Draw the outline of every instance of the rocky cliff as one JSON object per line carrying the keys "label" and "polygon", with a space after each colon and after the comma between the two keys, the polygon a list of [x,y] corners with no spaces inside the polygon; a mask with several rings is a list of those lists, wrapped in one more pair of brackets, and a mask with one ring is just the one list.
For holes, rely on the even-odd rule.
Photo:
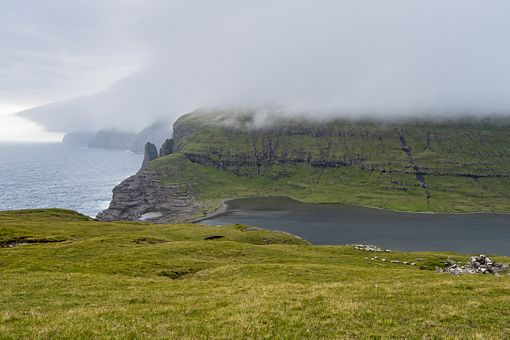
{"label": "rocky cliff", "polygon": [[135,175],[130,177],[113,189],[113,199],[108,209],[98,214],[97,218],[104,221],[123,220],[135,220],[143,218],[144,214],[152,212],[156,214],[154,219],[161,223],[169,223],[186,219],[198,213],[198,207],[194,202],[195,193],[191,184],[164,184],[160,182],[157,172],[147,168],[143,168]]}
{"label": "rocky cliff", "polygon": [[[501,118],[433,121],[359,121],[339,120],[324,122],[315,122],[302,119],[276,119],[265,125],[258,124],[251,113],[204,113],[197,112],[180,117],[174,125],[173,154],[153,161],[131,181],[138,181],[138,195],[158,198],[156,205],[145,204],[143,209],[133,207],[128,201],[134,194],[126,183],[121,184],[122,194],[117,188],[112,203],[117,211],[137,211],[128,215],[131,220],[146,212],[159,211],[156,206],[165,202],[165,219],[178,220],[200,217],[218,207],[222,199],[255,195],[286,195],[307,202],[349,203],[412,211],[510,211],[510,121]],[[139,176],[158,182],[161,187],[157,190],[141,184]],[[107,212],[109,219],[126,218],[126,213],[111,213],[111,207]],[[169,207],[183,207],[183,202],[187,202],[185,213],[177,213],[175,208],[169,216]],[[165,199],[170,194],[175,204]]]}

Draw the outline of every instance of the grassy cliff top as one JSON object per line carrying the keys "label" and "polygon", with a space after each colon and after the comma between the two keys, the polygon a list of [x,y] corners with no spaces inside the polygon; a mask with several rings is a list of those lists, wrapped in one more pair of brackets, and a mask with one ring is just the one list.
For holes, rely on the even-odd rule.
{"label": "grassy cliff top", "polygon": [[339,120],[324,122],[313,122],[297,119],[291,120],[281,118],[269,126],[254,128],[254,114],[229,112],[217,113],[197,113],[182,116],[175,124],[175,136],[176,154],[156,160],[152,167],[162,183],[191,185],[197,201],[208,213],[218,207],[221,200],[230,198],[265,195],[284,195],[304,202],[321,203],[344,203],[408,211],[463,212],[510,212],[510,130],[507,119],[501,118],[450,120],[365,121]]}
{"label": "grassy cliff top", "polygon": [[410,156],[423,166],[448,168],[448,163],[460,162],[469,169],[475,163],[490,164],[501,162],[510,162],[510,118],[499,117],[432,120],[423,119],[379,120],[371,119],[357,120],[343,119],[318,121],[307,118],[288,118],[282,115],[260,121],[255,113],[231,112],[194,112],[181,117],[174,123],[174,136],[176,140],[176,151],[186,153],[211,154],[225,158],[237,156],[258,157],[267,156],[267,152],[271,150],[275,157],[291,159],[307,157],[316,160],[334,160],[350,158],[381,166],[400,167],[408,163]]}
{"label": "grassy cliff top", "polygon": [[197,110],[180,116],[175,123],[176,127],[184,125],[191,126],[223,126],[233,128],[259,130],[290,126],[299,127],[306,127],[357,126],[365,125],[372,126],[428,126],[443,127],[504,128],[510,126],[510,115],[495,115],[481,116],[473,115],[453,116],[446,114],[442,116],[408,116],[396,117],[391,115],[387,117],[367,116],[356,117],[340,116],[336,118],[333,114],[329,116],[320,116],[309,114],[294,115],[279,111],[233,110]]}
{"label": "grassy cliff top", "polygon": [[[410,337],[509,338],[510,276],[471,275],[458,277],[433,271],[448,257],[465,262],[469,256],[449,253],[368,253],[349,246],[337,247],[311,246],[289,235],[239,226],[213,227],[186,224],[157,225],[129,222],[101,223],[70,211],[53,209],[0,212],[0,334],[6,338],[93,337],[144,338],[257,338],[262,337],[297,338]],[[416,266],[391,263],[392,259],[416,262]],[[373,256],[384,257],[386,262],[369,260]],[[509,262],[510,258],[494,257],[499,262]]]}

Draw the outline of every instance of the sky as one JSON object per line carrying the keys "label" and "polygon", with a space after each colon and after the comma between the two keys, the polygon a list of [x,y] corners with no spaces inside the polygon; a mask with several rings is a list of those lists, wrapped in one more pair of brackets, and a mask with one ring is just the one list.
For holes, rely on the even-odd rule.
{"label": "sky", "polygon": [[9,1],[5,0],[0,15],[0,141],[59,140],[64,132],[109,129],[137,131],[163,117],[171,121],[182,114],[198,109],[254,109],[264,113],[281,112],[325,118],[343,116],[355,117],[365,115],[381,117],[509,114],[510,110],[510,46],[508,42],[510,3],[506,0],[249,0],[23,0]]}

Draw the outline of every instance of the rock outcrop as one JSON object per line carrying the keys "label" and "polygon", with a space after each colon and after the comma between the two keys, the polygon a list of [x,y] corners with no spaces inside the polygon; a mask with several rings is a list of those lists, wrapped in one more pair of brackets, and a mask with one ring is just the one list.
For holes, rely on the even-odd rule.
{"label": "rock outcrop", "polygon": [[454,275],[473,274],[493,274],[498,275],[510,271],[510,266],[506,264],[499,264],[493,261],[488,257],[484,255],[480,255],[478,256],[472,256],[468,262],[464,263],[458,263],[451,259],[450,258],[445,261],[445,269],[437,268],[436,271],[449,273]]}
{"label": "rock outcrop", "polygon": [[130,177],[117,186],[113,190],[113,198],[109,208],[98,214],[97,219],[103,221],[126,220],[139,220],[144,214],[151,213],[162,213],[150,221],[158,223],[170,223],[185,220],[196,214],[199,208],[194,202],[195,191],[191,184],[187,185],[176,184],[163,186],[153,171],[148,168],[143,168],[135,175]]}
{"label": "rock outcrop", "polygon": [[164,143],[162,145],[160,149],[159,156],[162,157],[169,155],[173,153],[174,144],[174,140],[172,139],[166,139]]}
{"label": "rock outcrop", "polygon": [[152,143],[148,141],[145,145],[144,152],[144,157],[142,165],[142,169],[149,165],[150,162],[158,158],[159,156],[156,146]]}
{"label": "rock outcrop", "polygon": [[359,250],[371,252],[391,252],[391,250],[387,249],[383,249],[373,245],[369,245],[357,244],[358,245],[354,245],[354,249]]}

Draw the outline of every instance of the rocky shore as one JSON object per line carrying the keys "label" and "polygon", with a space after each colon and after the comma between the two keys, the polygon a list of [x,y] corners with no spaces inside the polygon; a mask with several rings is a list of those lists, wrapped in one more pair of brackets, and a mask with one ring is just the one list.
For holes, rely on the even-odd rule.
{"label": "rocky shore", "polygon": [[155,218],[149,220],[152,222],[159,223],[172,223],[184,220],[198,213],[198,207],[194,202],[194,192],[191,185],[176,184],[170,185],[162,185],[153,171],[145,167],[140,170],[136,175],[130,177],[113,189],[113,198],[108,208],[97,215],[97,219],[103,221],[128,220],[139,220],[144,214],[151,213],[157,213]]}

